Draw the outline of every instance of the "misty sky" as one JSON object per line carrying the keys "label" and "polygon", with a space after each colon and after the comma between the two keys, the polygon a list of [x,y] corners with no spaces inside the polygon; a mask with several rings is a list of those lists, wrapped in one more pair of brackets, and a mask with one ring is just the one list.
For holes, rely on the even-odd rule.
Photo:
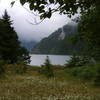
{"label": "misty sky", "polygon": [[47,37],[49,35],[54,31],[60,27],[61,27],[69,22],[71,20],[65,15],[60,15],[57,13],[53,14],[53,15],[50,19],[46,19],[41,23],[37,25],[33,25],[29,23],[32,22],[30,23],[34,23],[35,20],[33,19],[36,19],[38,23],[39,20],[38,19],[40,18],[36,17],[25,9],[26,8],[28,8],[27,4],[26,3],[25,8],[23,7],[21,5],[18,0],[17,1],[11,9],[11,7],[10,2],[13,0],[0,0],[0,16],[3,15],[4,10],[7,9],[8,13],[11,17],[11,20],[15,21],[13,22],[13,26],[14,26],[16,31],[18,34],[19,38],[23,39],[24,40],[39,40],[43,38],[43,37]]}

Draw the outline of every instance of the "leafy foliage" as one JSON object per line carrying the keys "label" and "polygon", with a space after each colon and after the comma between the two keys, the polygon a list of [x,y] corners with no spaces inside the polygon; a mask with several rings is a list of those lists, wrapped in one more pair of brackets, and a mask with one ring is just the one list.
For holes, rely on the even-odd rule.
{"label": "leafy foliage", "polygon": [[[59,11],[60,14],[68,14],[69,16],[70,18],[70,16],[76,14],[74,13],[78,13],[77,12],[80,7],[81,14],[82,13],[89,11],[91,8],[92,7],[96,6],[97,7],[99,6],[100,2],[99,0],[20,0],[21,4],[24,5],[25,3],[29,3],[29,6],[31,10],[38,11],[40,14],[42,19],[43,18],[50,18],[53,12],[55,12]],[[53,4],[54,6],[57,5],[59,6],[55,7],[50,6]]]}

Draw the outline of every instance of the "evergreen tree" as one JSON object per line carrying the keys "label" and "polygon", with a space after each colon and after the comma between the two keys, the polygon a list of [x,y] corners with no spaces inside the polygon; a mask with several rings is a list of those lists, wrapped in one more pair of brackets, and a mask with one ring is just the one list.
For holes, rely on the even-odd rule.
{"label": "evergreen tree", "polygon": [[48,78],[54,77],[54,75],[51,63],[50,62],[48,55],[47,57],[43,66],[42,65],[42,70],[40,72],[46,76]]}
{"label": "evergreen tree", "polygon": [[20,42],[19,42],[17,34],[12,26],[12,21],[10,20],[10,16],[8,14],[6,10],[5,10],[4,14],[0,20],[0,58],[8,62],[8,63],[12,63],[13,64],[17,62],[20,57],[23,57],[23,54],[27,52],[20,53],[20,51],[23,51],[21,49],[23,48],[20,46]]}
{"label": "evergreen tree", "polygon": [[100,16],[99,18],[100,14],[100,10],[95,8],[92,8],[90,11],[90,12],[83,14],[80,19],[81,19],[79,25],[79,27],[78,27],[80,35],[82,38],[87,44],[85,45],[85,49],[86,55],[90,56],[91,57],[96,61],[100,62],[100,32],[99,34],[100,30]]}
{"label": "evergreen tree", "polygon": [[19,43],[18,38],[18,37],[16,33],[17,32],[15,32],[13,27],[11,27],[12,23],[11,19],[10,21],[10,16],[8,15],[6,9],[5,12],[2,18],[1,20],[0,18],[0,54],[2,58],[3,59],[9,62],[10,63],[15,63],[17,59],[15,58],[17,58],[17,54],[19,46],[20,41]]}

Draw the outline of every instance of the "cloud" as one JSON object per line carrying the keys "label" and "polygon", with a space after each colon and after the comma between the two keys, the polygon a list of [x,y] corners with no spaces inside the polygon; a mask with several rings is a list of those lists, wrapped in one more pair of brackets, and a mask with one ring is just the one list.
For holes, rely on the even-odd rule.
{"label": "cloud", "polygon": [[[37,40],[37,41],[43,38],[43,37],[47,37],[49,35],[54,31],[60,27],[61,27],[69,22],[71,20],[65,15],[59,15],[58,13],[54,13],[52,17],[50,19],[46,19],[41,23],[37,25],[33,25],[28,22],[34,22],[34,18],[37,19],[39,18],[37,17],[36,17],[30,13],[23,7],[21,5],[18,0],[17,1],[13,7],[11,9],[10,2],[13,0],[1,0],[0,3],[0,15],[3,15],[4,10],[7,9],[8,12],[11,17],[11,18],[13,21],[14,22],[13,25],[20,39],[31,41],[32,40]],[[28,5],[24,6],[27,7],[27,6]]]}

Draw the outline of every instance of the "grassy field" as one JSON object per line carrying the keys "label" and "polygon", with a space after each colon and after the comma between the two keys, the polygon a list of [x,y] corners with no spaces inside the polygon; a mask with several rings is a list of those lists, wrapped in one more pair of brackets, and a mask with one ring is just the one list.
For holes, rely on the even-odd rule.
{"label": "grassy field", "polygon": [[16,68],[16,67],[12,65],[8,65],[6,69],[6,75],[3,75],[0,79],[0,100],[100,100],[100,87],[95,87],[92,82],[79,79],[77,79],[67,74],[64,70],[64,68],[60,68],[58,67],[54,68],[54,72],[55,76],[54,78],[48,79],[44,76],[43,76],[38,73],[39,67],[27,67],[27,73],[23,74],[15,74],[14,68],[15,70]]}

